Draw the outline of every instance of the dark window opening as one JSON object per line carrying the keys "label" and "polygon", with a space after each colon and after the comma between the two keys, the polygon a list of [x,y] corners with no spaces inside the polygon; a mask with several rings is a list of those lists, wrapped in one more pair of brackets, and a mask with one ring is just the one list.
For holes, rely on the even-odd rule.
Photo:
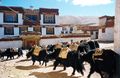
{"label": "dark window opening", "polygon": [[4,34],[7,35],[14,35],[14,28],[12,27],[4,27]]}
{"label": "dark window opening", "polygon": [[24,33],[22,32],[27,32],[28,31],[28,27],[19,27],[19,34]]}
{"label": "dark window opening", "polygon": [[89,32],[92,34],[90,35],[93,35],[93,31]]}
{"label": "dark window opening", "polygon": [[103,28],[102,31],[102,33],[105,33],[105,28]]}
{"label": "dark window opening", "polygon": [[4,22],[7,23],[18,23],[18,14],[13,14],[5,13],[4,16]]}
{"label": "dark window opening", "polygon": [[43,15],[43,23],[51,24],[55,24],[55,15]]}
{"label": "dark window opening", "polygon": [[33,31],[37,32],[41,32],[41,27],[33,27]]}
{"label": "dark window opening", "polygon": [[47,27],[46,30],[46,34],[54,34],[54,28],[50,27]]}

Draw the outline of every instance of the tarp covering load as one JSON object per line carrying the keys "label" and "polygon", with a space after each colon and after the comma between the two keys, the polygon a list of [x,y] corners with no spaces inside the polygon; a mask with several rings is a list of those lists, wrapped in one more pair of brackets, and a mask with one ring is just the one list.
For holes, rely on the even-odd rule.
{"label": "tarp covering load", "polygon": [[33,55],[39,56],[39,54],[41,49],[42,48],[36,45],[33,52]]}
{"label": "tarp covering load", "polygon": [[68,47],[72,50],[70,51],[77,51],[78,45],[75,43],[72,44]]}
{"label": "tarp covering load", "polygon": [[65,48],[62,48],[60,52],[59,57],[63,59],[67,59],[67,55],[70,50],[68,47],[63,47]]}

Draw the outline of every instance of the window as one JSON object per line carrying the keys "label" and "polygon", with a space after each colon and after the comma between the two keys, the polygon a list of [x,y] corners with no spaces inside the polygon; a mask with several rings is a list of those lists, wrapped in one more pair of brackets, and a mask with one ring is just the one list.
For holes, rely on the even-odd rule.
{"label": "window", "polygon": [[19,30],[19,34],[21,34],[23,32],[27,32],[28,31],[28,27],[20,27]]}
{"label": "window", "polygon": [[9,13],[5,13],[4,16],[4,22],[9,23],[18,23],[18,15],[17,14]]}
{"label": "window", "polygon": [[29,21],[33,22],[37,21],[37,15],[26,15],[25,20],[31,20]]}
{"label": "window", "polygon": [[7,35],[14,35],[14,28],[12,27],[4,27],[4,34]]}
{"label": "window", "polygon": [[70,33],[72,33],[73,29],[73,27],[70,27]]}
{"label": "window", "polygon": [[102,28],[102,33],[105,33],[105,28]]}
{"label": "window", "polygon": [[37,32],[41,32],[41,27],[35,27],[34,26],[33,31]]}
{"label": "window", "polygon": [[46,30],[46,34],[54,34],[54,28],[50,27],[47,27]]}
{"label": "window", "polygon": [[43,15],[43,23],[55,24],[55,15]]}
{"label": "window", "polygon": [[93,31],[90,31],[91,35],[93,35]]}
{"label": "window", "polygon": [[1,28],[3,26],[1,25],[0,25]]}

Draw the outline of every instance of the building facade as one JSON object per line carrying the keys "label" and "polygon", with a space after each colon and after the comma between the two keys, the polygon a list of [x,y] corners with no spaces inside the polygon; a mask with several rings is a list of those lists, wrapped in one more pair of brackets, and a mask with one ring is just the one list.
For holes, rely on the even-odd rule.
{"label": "building facade", "polygon": [[[81,24],[81,21],[86,22],[85,21],[86,21],[89,23],[95,23],[92,21],[91,20],[95,18],[90,18],[86,20],[85,20],[86,18],[77,17],[81,19],[79,19],[73,18],[75,17],[69,17],[72,22],[68,21],[68,22],[62,20],[59,15],[59,10],[57,9],[46,8],[32,9],[26,9],[22,7],[16,7],[0,6],[0,41],[0,45],[2,45],[7,42],[9,44],[2,47],[8,46],[6,47],[11,47],[12,42],[13,43],[20,46],[18,46],[18,47],[22,46],[27,48],[35,44],[39,45],[43,44],[47,44],[43,42],[46,42],[50,44],[53,43],[53,44],[59,42],[67,42],[72,41],[70,40],[77,41],[83,39],[89,39],[90,35],[91,36],[96,39],[96,35],[93,37],[94,33],[94,32],[92,34],[92,30],[93,31],[97,32],[98,30],[98,28],[97,27],[93,27],[89,26],[90,27],[84,26],[80,26],[80,28],[79,30],[79,26],[76,26]],[[65,20],[69,20],[67,19],[63,17],[64,19]],[[49,40],[54,40],[52,41],[47,41]],[[84,19],[84,21],[82,20]],[[95,33],[97,34],[99,33]],[[13,47],[15,47],[14,45]],[[77,23],[76,21],[77,20]]]}
{"label": "building facade", "polygon": [[[30,31],[30,32],[34,31],[32,32],[37,32],[43,35],[59,35],[61,32],[59,25],[57,19],[58,21],[59,10],[57,9],[53,9],[43,8],[31,10],[32,9],[25,9],[21,7],[14,7],[0,6],[0,19],[1,17],[0,24],[0,35],[1,39],[3,37],[14,36],[18,36],[22,34],[24,32]],[[58,29],[59,27],[59,31]]]}
{"label": "building facade", "polygon": [[99,41],[107,41],[111,42],[114,41],[114,16],[101,16],[103,17],[99,17],[99,24],[100,30],[99,28],[99,33],[98,37]]}
{"label": "building facade", "polygon": [[[22,39],[23,43],[22,45],[25,46],[23,47],[34,45],[32,44],[37,44],[39,45],[40,38],[41,34],[42,36],[47,35],[60,35],[61,33],[61,29],[63,29],[59,26],[58,21],[59,10],[57,9],[46,8],[32,9],[27,9],[20,7],[12,7],[4,6],[0,6],[0,20],[1,18],[0,23],[0,37],[1,39],[8,38],[6,39],[13,38]],[[59,31],[58,29],[59,27]]]}

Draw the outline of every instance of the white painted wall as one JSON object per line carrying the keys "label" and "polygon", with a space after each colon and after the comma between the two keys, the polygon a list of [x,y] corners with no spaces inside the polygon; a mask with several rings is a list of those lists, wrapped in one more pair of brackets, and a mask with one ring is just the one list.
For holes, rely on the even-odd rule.
{"label": "white painted wall", "polygon": [[20,13],[18,15],[18,23],[19,25],[23,25],[23,15],[24,14]]}
{"label": "white painted wall", "polygon": [[19,27],[14,27],[14,36],[19,36]]}
{"label": "white painted wall", "polygon": [[33,31],[33,27],[28,27],[28,31]]}
{"label": "white painted wall", "polygon": [[106,24],[107,18],[106,17],[99,20],[99,24],[100,26],[104,26]]}
{"label": "white painted wall", "polygon": [[4,37],[4,28],[2,27],[0,27],[0,38]]}
{"label": "white painted wall", "polygon": [[91,37],[92,41],[94,39],[96,39],[97,31],[93,31],[93,35],[92,33]]}
{"label": "white painted wall", "polygon": [[0,41],[0,49],[11,48],[18,48],[22,47],[22,41],[20,40],[16,40],[18,41]]}
{"label": "white painted wall", "polygon": [[3,13],[0,13],[0,24],[6,24],[19,25],[23,25],[23,17],[22,13],[19,13],[18,16],[18,23],[4,23],[3,19],[4,21],[3,17]]}
{"label": "white painted wall", "polygon": [[4,13],[0,12],[0,24],[3,24],[3,14]]}
{"label": "white painted wall", "polygon": [[70,37],[72,38],[55,38],[51,39],[53,38],[49,39],[51,38],[47,39],[41,39],[39,43],[41,44],[39,45],[44,45],[55,44],[59,42],[71,42],[72,39],[74,43],[75,42],[85,39],[86,40],[90,40],[90,37],[82,37],[74,38]]}
{"label": "white painted wall", "polygon": [[55,34],[56,35],[60,35],[62,30],[62,27],[56,27],[54,28]]}
{"label": "white painted wall", "polygon": [[55,15],[55,19],[56,25],[59,25],[59,16],[57,15]]}
{"label": "white painted wall", "polygon": [[46,35],[46,28],[44,28],[46,27],[42,28],[42,35]]}
{"label": "white painted wall", "polygon": [[113,41],[114,39],[114,28],[112,27],[110,28],[105,28],[105,33],[102,33],[102,29],[99,29],[99,33],[98,38],[100,41]]}
{"label": "white painted wall", "polygon": [[[44,45],[55,44],[59,42],[71,42],[72,39],[74,43],[75,42],[85,39],[83,40],[88,40],[91,38],[89,37],[78,37],[74,38],[73,37],[69,38],[54,38],[42,39],[39,41],[40,45]],[[0,41],[0,49],[11,48],[17,48],[22,47],[22,41],[20,40],[16,40],[12,41]]]}

